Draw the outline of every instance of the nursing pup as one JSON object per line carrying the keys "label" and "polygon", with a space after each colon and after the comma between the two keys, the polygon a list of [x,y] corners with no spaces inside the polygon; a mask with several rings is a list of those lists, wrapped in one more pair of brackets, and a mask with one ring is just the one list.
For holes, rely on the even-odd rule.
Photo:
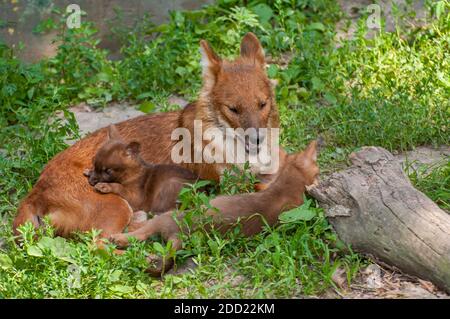
{"label": "nursing pup", "polygon": [[140,155],[140,144],[136,142],[125,143],[114,125],[111,125],[108,130],[108,139],[97,152],[93,161],[93,169],[85,172],[91,186],[101,193],[107,194],[111,193],[119,195],[128,202],[134,212],[139,211],[151,212],[158,214],[176,208],[176,201],[180,191],[186,183],[193,183],[197,180],[197,176],[190,171],[179,166],[166,164],[151,164],[144,161]]}
{"label": "nursing pup", "polygon": [[[187,129],[194,136],[194,120],[200,120],[204,129],[249,128],[279,128],[279,116],[272,85],[265,72],[265,60],[263,48],[254,34],[248,33],[243,37],[239,56],[232,61],[223,59],[213,51],[206,41],[201,41],[200,45],[203,73],[203,86],[197,101],[190,104],[182,110],[172,112],[144,115],[116,124],[124,143],[135,141],[141,144],[140,155],[147,162],[163,164],[172,164],[171,151],[176,142],[170,138],[174,130],[181,127]],[[21,202],[13,226],[14,233],[18,234],[17,228],[26,222],[30,222],[39,227],[44,216],[48,216],[58,235],[67,236],[74,231],[87,231],[93,228],[102,230],[101,236],[105,237],[122,231],[129,223],[134,214],[124,199],[112,193],[103,195],[90,186],[83,174],[107,136],[107,128],[102,128],[79,141],[56,156],[48,163],[28,196]],[[209,179],[218,180],[223,169],[231,165],[226,163],[203,163],[187,163],[182,165],[199,175],[201,179]],[[264,140],[265,136],[255,134],[249,137],[249,143],[258,144]],[[283,164],[284,151],[280,149],[280,168]],[[193,138],[191,148],[194,153]]]}
{"label": "nursing pup", "polygon": [[[207,210],[206,216],[212,218],[212,227],[219,230],[223,233],[238,222],[242,225],[241,229],[244,235],[251,236],[261,231],[264,224],[263,218],[270,225],[276,224],[281,213],[303,204],[303,197],[306,187],[314,183],[319,173],[319,168],[317,164],[317,142],[313,140],[303,152],[286,156],[286,163],[276,179],[264,190],[257,193],[241,194],[230,196],[220,196],[210,201],[211,209]],[[139,240],[144,240],[156,234],[160,234],[165,241],[172,241],[172,247],[176,250],[181,249],[182,245],[180,234],[183,230],[179,227],[183,214],[176,216],[174,212],[167,212],[147,221],[138,229],[132,232],[112,235],[111,240],[121,247],[128,246],[128,237],[134,237]],[[154,275],[159,275],[169,269],[173,264],[173,260],[168,260],[163,263],[159,260],[157,266],[146,270]]]}

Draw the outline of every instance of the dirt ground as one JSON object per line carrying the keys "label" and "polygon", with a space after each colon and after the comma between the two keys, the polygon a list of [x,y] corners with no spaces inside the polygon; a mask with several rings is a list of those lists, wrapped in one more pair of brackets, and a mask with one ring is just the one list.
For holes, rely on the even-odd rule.
{"label": "dirt ground", "polygon": [[338,269],[333,277],[333,279],[337,286],[341,288],[339,291],[331,289],[321,297],[330,298],[361,299],[381,299],[379,298],[388,299],[398,298],[403,299],[450,299],[449,295],[435,287],[431,282],[422,280],[416,277],[403,274],[399,271],[392,268],[387,265],[383,265],[373,262],[364,269],[362,269],[349,287],[347,286],[345,273]]}

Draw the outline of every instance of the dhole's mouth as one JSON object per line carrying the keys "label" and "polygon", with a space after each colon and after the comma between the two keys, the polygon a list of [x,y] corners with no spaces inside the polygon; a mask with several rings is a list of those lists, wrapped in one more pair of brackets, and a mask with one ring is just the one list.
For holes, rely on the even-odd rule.
{"label": "dhole's mouth", "polygon": [[238,141],[244,146],[245,152],[247,155],[252,154],[259,154],[260,150],[261,150],[262,144],[260,144],[256,145],[250,142],[248,136],[243,136],[239,134],[233,134],[229,135],[229,132],[225,132],[224,134],[229,136],[237,141]]}

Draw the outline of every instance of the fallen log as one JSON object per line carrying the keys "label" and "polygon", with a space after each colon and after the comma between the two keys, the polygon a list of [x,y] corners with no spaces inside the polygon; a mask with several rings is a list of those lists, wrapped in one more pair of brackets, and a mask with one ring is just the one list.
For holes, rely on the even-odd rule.
{"label": "fallen log", "polygon": [[364,147],[363,149],[350,155],[352,166],[342,171],[334,173],[309,189],[309,194],[316,198],[341,240],[350,245],[356,251],[372,255],[386,263],[394,266],[404,272],[432,282],[446,292],[450,292],[450,215],[443,211],[429,198],[413,187],[403,170],[400,163],[385,149],[377,147]]}

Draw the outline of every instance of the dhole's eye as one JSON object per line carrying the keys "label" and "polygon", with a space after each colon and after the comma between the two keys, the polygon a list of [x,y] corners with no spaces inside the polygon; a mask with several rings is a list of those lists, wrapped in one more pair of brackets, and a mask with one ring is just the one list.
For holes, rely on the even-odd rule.
{"label": "dhole's eye", "polygon": [[237,108],[233,106],[228,106],[229,110],[234,113],[237,114],[239,113]]}
{"label": "dhole's eye", "polygon": [[261,104],[259,105],[261,110],[262,109],[266,106],[267,103],[264,101],[259,103]]}
{"label": "dhole's eye", "polygon": [[109,175],[111,175],[113,173],[113,169],[109,168],[105,170],[105,173]]}

